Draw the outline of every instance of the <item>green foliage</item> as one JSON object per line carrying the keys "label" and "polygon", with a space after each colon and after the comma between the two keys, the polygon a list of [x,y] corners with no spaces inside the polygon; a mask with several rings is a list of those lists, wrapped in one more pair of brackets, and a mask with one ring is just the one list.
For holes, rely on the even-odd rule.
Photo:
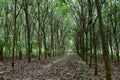
{"label": "green foliage", "polygon": [[[46,41],[46,47],[49,49],[47,50],[53,52],[54,49],[51,48],[51,45],[58,48],[66,48],[66,46],[69,46],[69,50],[75,52],[76,52],[74,37],[77,31],[80,32],[84,27],[83,34],[84,37],[85,35],[84,43],[86,44],[85,40],[86,40],[85,32],[86,30],[88,34],[88,48],[90,47],[89,42],[90,44],[90,37],[89,39],[90,33],[89,35],[90,30],[88,22],[88,4],[87,0],[80,0],[82,1],[76,0],[27,0],[28,2],[28,10],[29,20],[31,31],[31,42],[30,40],[33,49],[37,50],[37,53],[36,51],[32,53],[36,55],[38,52],[38,36],[37,32],[42,32],[41,33],[41,35],[39,36],[41,40],[42,46],[41,45],[43,54],[45,52],[44,47],[43,41],[44,41],[43,37],[43,33],[42,29],[43,28],[45,29]],[[0,0],[0,22],[2,22],[2,24],[0,24],[0,33],[2,34],[1,37],[9,36],[8,37],[8,42],[6,42],[2,39],[0,39],[0,46],[5,48],[5,50],[6,52],[8,48],[8,52],[10,53],[12,52],[11,50],[12,46],[10,42],[12,42],[13,38],[13,34],[14,28],[13,29],[14,23],[14,1],[10,0]],[[17,18],[17,25],[16,23],[18,33],[16,33],[20,41],[17,41],[16,45],[15,46],[17,54],[21,46],[22,48],[23,53],[27,54],[28,48],[27,39],[25,40],[25,34],[27,38],[27,34],[25,30],[26,24],[25,18],[24,7],[22,0],[17,0],[17,6],[16,10]],[[113,1],[111,0],[106,0],[108,1],[103,0],[102,5],[103,5],[102,10],[103,17],[105,22],[106,28],[110,29],[108,32],[109,32],[108,39],[111,34],[113,38],[112,31],[111,27],[109,26],[113,27],[115,25],[113,21],[113,26],[107,22],[111,21],[110,20],[114,21],[115,12],[115,8],[117,11],[117,31],[118,35],[117,33],[118,37],[120,33],[119,29],[120,21],[119,23],[120,17],[120,1],[118,0],[116,0],[117,2],[117,7],[116,9],[115,6],[115,0]],[[38,8],[37,1],[40,1],[39,5],[40,13],[39,12],[40,20],[40,25],[42,28],[40,28],[40,31],[38,31]],[[96,9],[94,2],[93,0],[93,19],[92,21],[94,22],[97,16]],[[99,28],[97,27],[95,29],[95,33],[98,36],[100,36]],[[86,51],[88,51],[88,55],[90,54],[90,50],[84,49],[84,53]],[[51,34],[53,35],[53,43],[52,45],[51,38]],[[98,21],[96,20],[95,26],[97,26],[98,26]],[[97,43],[98,47],[100,43],[100,39],[99,42]],[[82,12],[81,7],[83,7],[83,15]],[[9,33],[6,34],[8,28],[9,32]],[[53,33],[51,33],[51,29],[53,30]],[[80,37],[81,33],[77,36]],[[43,26],[43,20],[45,25]],[[77,18],[75,21],[75,17]],[[84,22],[84,26],[82,26],[83,24]],[[88,31],[87,31],[87,27],[88,27]],[[58,35],[56,35],[57,33],[58,31]],[[87,45],[83,46],[86,47],[86,46]],[[119,40],[120,42],[120,39],[118,39]],[[73,8],[73,12],[72,10]],[[20,31],[20,35],[19,33]]]}
{"label": "green foliage", "polygon": [[3,47],[4,49],[4,47],[8,49],[10,49],[10,44],[7,42],[2,38],[1,40],[0,38],[0,47]]}
{"label": "green foliage", "polygon": [[9,43],[7,42],[2,38],[0,40],[0,47],[4,48],[3,49],[3,51],[4,55],[3,53],[4,57],[9,58],[7,57],[11,57],[11,56],[10,52],[11,53],[10,49],[11,47]]}
{"label": "green foliage", "polygon": [[64,16],[68,15],[66,14],[70,12],[70,8],[67,6],[65,5],[69,5],[65,3],[67,2],[64,0],[59,0],[54,3],[56,3],[56,7],[58,11],[62,13],[62,16],[66,15]]}
{"label": "green foliage", "polygon": [[5,47],[6,44],[4,39],[0,39],[0,47]]}
{"label": "green foliage", "polygon": [[38,56],[38,51],[35,49],[33,49],[31,55],[32,58],[34,58]]}

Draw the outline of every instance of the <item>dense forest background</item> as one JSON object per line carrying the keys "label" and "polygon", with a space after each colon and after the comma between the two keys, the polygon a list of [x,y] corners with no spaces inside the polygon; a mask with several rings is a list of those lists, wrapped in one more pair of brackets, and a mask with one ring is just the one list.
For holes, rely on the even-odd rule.
{"label": "dense forest background", "polygon": [[105,64],[106,80],[112,80],[111,64],[114,60],[117,64],[120,64],[120,0],[0,0],[0,61],[3,61],[7,59],[10,59],[12,67],[13,71],[14,70],[16,61],[14,60],[18,59],[21,60],[25,58],[27,58],[28,63],[30,63],[32,58],[36,58],[40,61],[43,57],[46,59],[50,57],[52,57],[64,55],[67,53],[75,53],[90,67],[94,66],[95,71],[94,74],[98,76],[98,64],[100,60],[103,60],[104,64]]}

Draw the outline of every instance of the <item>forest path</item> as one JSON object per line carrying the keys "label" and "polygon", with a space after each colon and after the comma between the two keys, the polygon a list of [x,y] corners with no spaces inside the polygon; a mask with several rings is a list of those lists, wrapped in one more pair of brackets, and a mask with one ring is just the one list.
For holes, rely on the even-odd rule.
{"label": "forest path", "polygon": [[[10,65],[10,61],[9,63],[5,63],[3,67],[4,68],[5,68],[5,69],[1,69],[0,68],[0,72],[4,71],[4,74],[0,74],[0,78],[2,76],[5,80],[9,79],[10,80],[79,80],[80,78],[79,74],[77,70],[77,69],[79,58],[77,55],[73,54],[66,54],[61,56],[49,58],[46,60],[42,59],[44,60],[39,61],[36,59],[32,59],[32,62],[31,63],[27,63],[26,59],[21,60],[17,60],[15,64],[15,69],[14,74],[11,69],[12,69]],[[7,69],[8,70],[4,70],[6,69]]]}
{"label": "forest path", "polygon": [[51,68],[51,67],[60,61],[64,60],[69,58],[69,54],[65,54],[67,55],[62,57],[58,59],[57,59],[51,63],[49,63],[49,64],[44,66],[43,69]]}
{"label": "forest path", "polygon": [[[31,63],[29,63],[27,62],[27,58],[23,58],[23,60],[17,60],[16,58],[15,64],[15,68],[14,73],[11,66],[11,60],[5,60],[2,62],[0,62],[0,80],[105,80],[105,73],[104,64],[103,62],[99,62],[98,65],[98,76],[94,76],[94,65],[93,63],[92,68],[89,68],[89,65],[85,65],[85,61],[84,63],[76,54],[65,54],[65,55],[54,57],[49,58],[45,60],[42,56],[42,59],[40,61],[36,58],[32,58]],[[120,80],[120,69],[118,63],[114,64],[113,65],[114,61],[111,66],[112,68],[112,74],[113,80]]]}

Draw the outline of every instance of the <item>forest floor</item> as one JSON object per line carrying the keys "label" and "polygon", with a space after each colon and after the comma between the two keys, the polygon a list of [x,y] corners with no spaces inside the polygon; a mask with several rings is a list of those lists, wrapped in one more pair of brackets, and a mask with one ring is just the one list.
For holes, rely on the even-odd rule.
{"label": "forest floor", "polygon": [[[11,61],[7,59],[2,62],[0,62],[0,80],[105,80],[105,74],[104,65],[102,61],[98,63],[98,76],[94,76],[94,66],[91,67],[93,68],[89,68],[89,66],[84,62],[76,55],[72,54],[66,54],[61,56],[49,58],[46,61],[45,59],[37,60],[37,58],[33,58],[31,61],[31,63],[27,63],[27,59],[25,58],[22,59],[24,60],[16,60],[15,63],[15,68],[13,72],[11,65]],[[120,65],[117,63],[113,61],[112,64],[112,75],[113,80],[120,80]]]}

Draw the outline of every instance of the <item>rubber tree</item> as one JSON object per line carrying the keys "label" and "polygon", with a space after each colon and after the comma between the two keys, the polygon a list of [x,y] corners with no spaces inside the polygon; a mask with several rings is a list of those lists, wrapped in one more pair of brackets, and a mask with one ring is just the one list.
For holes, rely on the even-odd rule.
{"label": "rubber tree", "polygon": [[[87,8],[84,6],[87,5],[83,3],[87,3],[86,2],[82,0],[74,2],[70,0],[69,3],[73,17],[73,18],[75,21],[77,28],[78,31],[74,30],[76,31],[76,35],[74,35],[79,37],[80,38],[74,37],[76,38],[75,41],[78,41],[74,43],[77,45],[76,46],[77,53],[84,61],[85,59],[85,48],[86,50],[85,43],[85,39],[84,35],[86,34],[86,29],[87,31],[86,27],[87,29],[86,24],[86,17],[87,19],[86,14]],[[78,44],[76,44],[76,43],[78,42]]]}
{"label": "rubber tree", "polygon": [[30,29],[29,20],[28,7],[28,0],[24,0],[24,7],[25,17],[26,23],[27,35],[27,46],[28,50],[27,48],[28,54],[27,52],[28,56],[28,61],[30,64],[31,60],[31,46],[30,39],[31,41],[30,36]]}
{"label": "rubber tree", "polygon": [[105,27],[103,21],[102,13],[101,10],[102,10],[101,5],[99,0],[95,0],[96,5],[97,9],[98,18],[99,22],[100,33],[101,33],[102,44],[103,56],[105,65],[106,73],[106,80],[112,80],[111,75],[111,69],[110,64],[109,51],[107,39],[106,40]]}
{"label": "rubber tree", "polygon": [[116,54],[118,63],[120,59],[119,54],[119,44],[117,34],[118,36],[117,31],[117,25],[118,27],[117,18],[117,0],[115,0],[115,10],[114,19],[115,17],[114,24],[115,22],[113,29],[114,36],[116,48]]}
{"label": "rubber tree", "polygon": [[88,25],[90,28],[90,62],[89,67],[93,66],[92,65],[92,58],[93,52],[92,48],[93,40],[92,33],[93,35],[92,31],[93,33],[92,29],[93,31],[93,25],[92,27],[93,21],[92,22],[93,13],[93,9],[92,11],[93,7],[92,5],[93,5],[92,1],[93,2],[92,0],[88,0],[88,12],[89,16],[88,14],[89,18],[88,16],[89,21],[88,19]]}
{"label": "rubber tree", "polygon": [[0,39],[0,61],[3,61],[3,53],[4,43],[2,39]]}
{"label": "rubber tree", "polygon": [[17,4],[17,0],[13,0],[15,1],[14,8],[14,24],[13,37],[13,42],[12,55],[12,67],[14,70],[14,61],[15,51],[15,47],[16,43],[15,45],[16,37],[16,10]]}
{"label": "rubber tree", "polygon": [[37,18],[38,22],[38,42],[39,54],[38,58],[40,61],[41,53],[42,48],[41,50],[42,46],[42,37],[41,24],[42,20],[41,22],[41,18],[40,15],[41,17],[40,13],[41,15],[40,11],[40,7],[41,3],[40,5],[41,2],[38,0],[37,1],[38,13],[38,20]]}

